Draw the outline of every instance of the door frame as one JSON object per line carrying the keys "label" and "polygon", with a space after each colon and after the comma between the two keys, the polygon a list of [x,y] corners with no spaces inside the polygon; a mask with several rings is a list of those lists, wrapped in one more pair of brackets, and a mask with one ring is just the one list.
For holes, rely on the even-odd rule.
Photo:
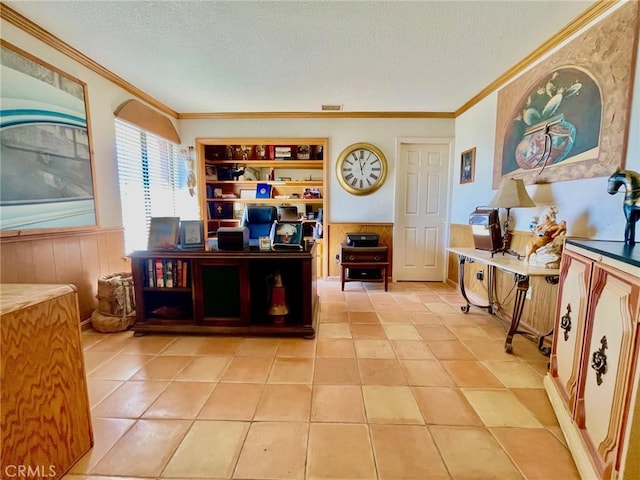
{"label": "door frame", "polygon": [[[395,148],[395,155],[396,161],[394,167],[394,173],[395,179],[394,192],[398,192],[400,187],[399,161],[403,145],[418,144],[424,145],[435,144],[448,144],[449,148],[449,169],[447,181],[448,189],[445,210],[444,237],[445,251],[443,252],[445,260],[447,258],[446,251],[446,247],[449,243],[451,205],[453,190],[453,165],[455,144],[454,137],[396,137]],[[393,235],[396,239],[398,234],[398,204],[397,195],[394,193],[393,202]],[[444,261],[442,282],[445,282],[448,277],[448,261]],[[392,282],[397,282],[394,270],[396,269],[396,262],[393,262],[392,273]]]}

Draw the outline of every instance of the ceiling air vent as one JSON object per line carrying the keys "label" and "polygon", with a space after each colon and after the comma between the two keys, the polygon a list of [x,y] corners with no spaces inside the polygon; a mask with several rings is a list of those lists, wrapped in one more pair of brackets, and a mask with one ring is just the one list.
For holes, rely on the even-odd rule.
{"label": "ceiling air vent", "polygon": [[321,106],[321,110],[324,111],[341,111],[342,109],[342,105],[336,104],[324,104]]}

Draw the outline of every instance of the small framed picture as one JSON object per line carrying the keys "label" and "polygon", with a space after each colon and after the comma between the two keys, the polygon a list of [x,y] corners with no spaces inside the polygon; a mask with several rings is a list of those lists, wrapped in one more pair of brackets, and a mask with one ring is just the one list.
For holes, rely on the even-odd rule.
{"label": "small framed picture", "polygon": [[203,248],[205,243],[204,240],[204,230],[202,221],[182,221],[180,224],[180,246],[182,249],[197,248]]}
{"label": "small framed picture", "polygon": [[159,249],[177,249],[179,238],[179,233],[180,217],[152,217],[150,220],[150,225],[148,241],[148,250]]}
{"label": "small framed picture", "polygon": [[209,180],[218,180],[217,169],[217,167],[212,165],[206,165],[205,167],[205,171],[206,179]]}
{"label": "small framed picture", "polygon": [[255,199],[257,194],[256,189],[241,189],[240,192],[240,198],[243,199]]}
{"label": "small framed picture", "polygon": [[303,241],[302,222],[277,222],[272,230],[273,235],[272,242],[272,248],[295,248],[302,249]]}
{"label": "small framed picture", "polygon": [[461,153],[460,181],[460,184],[470,183],[474,182],[475,170],[476,148],[475,147]]}

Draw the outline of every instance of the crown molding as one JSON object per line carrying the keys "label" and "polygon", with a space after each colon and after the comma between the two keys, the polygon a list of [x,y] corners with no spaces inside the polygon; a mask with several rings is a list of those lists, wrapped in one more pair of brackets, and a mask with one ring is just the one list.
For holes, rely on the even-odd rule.
{"label": "crown molding", "polygon": [[340,112],[223,112],[201,113],[178,113],[178,119],[245,119],[268,118],[454,118],[454,112],[390,112],[372,111],[348,112],[342,111]]}

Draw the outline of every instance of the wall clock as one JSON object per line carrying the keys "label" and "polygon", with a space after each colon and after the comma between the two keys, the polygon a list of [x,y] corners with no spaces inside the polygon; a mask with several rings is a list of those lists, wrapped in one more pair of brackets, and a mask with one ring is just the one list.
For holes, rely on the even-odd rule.
{"label": "wall clock", "polygon": [[382,186],[386,178],[387,172],[387,161],[382,151],[372,144],[366,143],[355,143],[345,148],[337,159],[337,175],[339,182],[344,189],[350,193],[357,195],[364,195],[372,193]]}

